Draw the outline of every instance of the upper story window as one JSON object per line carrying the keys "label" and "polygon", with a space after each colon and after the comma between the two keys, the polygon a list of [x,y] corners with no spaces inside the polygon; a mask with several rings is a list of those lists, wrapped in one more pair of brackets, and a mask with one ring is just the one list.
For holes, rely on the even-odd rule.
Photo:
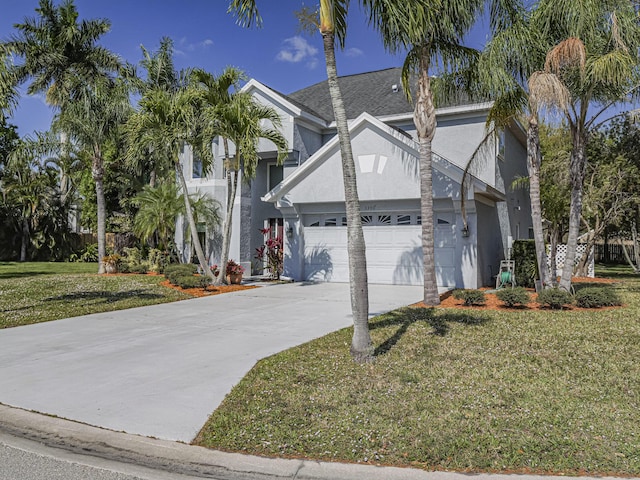
{"label": "upper story window", "polygon": [[498,132],[497,137],[497,154],[499,159],[504,160],[505,158],[505,133],[504,129],[500,128]]}
{"label": "upper story window", "polygon": [[203,167],[201,158],[194,152],[193,154],[192,161],[192,177],[193,179],[197,179],[202,178],[203,174]]}
{"label": "upper story window", "polygon": [[269,192],[276,187],[283,179],[283,166],[275,163],[269,163],[267,167],[268,171],[267,173],[268,181],[267,187]]}

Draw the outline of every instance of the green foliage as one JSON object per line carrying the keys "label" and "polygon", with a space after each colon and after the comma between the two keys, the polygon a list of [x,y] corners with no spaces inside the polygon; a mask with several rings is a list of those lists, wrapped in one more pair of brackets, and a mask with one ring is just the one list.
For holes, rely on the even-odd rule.
{"label": "green foliage", "polygon": [[189,288],[205,288],[209,284],[209,280],[206,276],[201,276],[190,275],[184,276],[184,275],[173,278],[175,279],[171,281],[172,284],[186,289]]}
{"label": "green foliage", "polygon": [[475,306],[484,305],[486,302],[486,297],[485,293],[479,290],[469,289],[459,289],[453,291],[453,297],[458,300],[463,300],[465,306]]}
{"label": "green foliage", "polygon": [[163,273],[167,265],[169,265],[170,257],[167,252],[163,252],[157,249],[150,249],[148,258],[149,266],[149,271],[157,273]]}
{"label": "green foliage", "polygon": [[550,288],[542,291],[538,294],[537,301],[539,304],[558,310],[573,303],[573,296],[567,291],[556,288]]}
{"label": "green foliage", "polygon": [[164,272],[165,277],[173,284],[176,285],[179,278],[187,276],[194,276],[197,272],[197,266],[193,264],[172,264],[165,267]]}
{"label": "green foliage", "polygon": [[523,287],[517,287],[513,288],[508,288],[502,289],[496,292],[496,297],[501,301],[508,307],[513,307],[517,305],[525,305],[529,303],[531,298],[529,292]]}
{"label": "green foliage", "polygon": [[538,276],[537,267],[537,263],[535,247],[535,242],[532,240],[517,240],[513,242],[512,257],[515,262],[515,276],[517,284],[524,287],[531,288],[535,286],[535,280]]}
{"label": "green foliage", "polygon": [[620,306],[622,303],[616,292],[610,287],[587,287],[578,290],[575,295],[576,305],[583,308],[598,308],[608,306]]}
{"label": "green foliage", "polygon": [[98,247],[97,243],[92,243],[87,245],[78,253],[72,253],[69,258],[69,261],[74,262],[98,262]]}

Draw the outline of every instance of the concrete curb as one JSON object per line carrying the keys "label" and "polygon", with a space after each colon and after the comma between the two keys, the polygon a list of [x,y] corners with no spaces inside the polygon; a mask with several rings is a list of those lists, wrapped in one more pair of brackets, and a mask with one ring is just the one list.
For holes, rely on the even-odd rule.
{"label": "concrete curb", "polygon": [[313,480],[330,479],[413,480],[432,479],[445,475],[451,480],[451,474],[427,472],[402,468],[320,462],[290,459],[273,459],[211,450],[201,447],[107,430],[55,417],[40,414],[0,404],[0,431],[10,435],[36,441],[49,447],[120,462],[128,463],[178,474],[198,476],[220,479],[280,479]]}
{"label": "concrete curb", "polygon": [[[13,436],[35,441],[49,447],[118,462],[131,464],[171,473],[223,480],[253,479],[332,480],[456,480],[512,480],[547,480],[554,477],[535,475],[468,474],[451,472],[430,472],[408,468],[322,462],[306,460],[269,458],[210,450],[202,447],[108,430],[0,404],[0,432]],[[613,477],[573,477],[579,480],[620,480]]]}

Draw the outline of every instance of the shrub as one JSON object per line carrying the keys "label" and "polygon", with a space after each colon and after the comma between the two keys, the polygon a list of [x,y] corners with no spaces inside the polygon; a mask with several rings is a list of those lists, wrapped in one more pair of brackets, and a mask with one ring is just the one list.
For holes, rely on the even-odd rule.
{"label": "shrub", "polygon": [[177,280],[183,277],[194,276],[197,271],[197,266],[193,264],[172,264],[167,266],[164,270],[164,274],[167,279],[174,285],[178,285]]}
{"label": "shrub", "polygon": [[165,268],[169,265],[169,255],[167,252],[163,252],[157,249],[150,249],[148,258],[149,266],[149,271],[160,273],[163,273]]}
{"label": "shrub", "polygon": [[141,263],[139,264],[127,264],[128,269],[129,273],[138,274],[146,274],[148,271],[148,267],[145,263]]}
{"label": "shrub", "polygon": [[463,300],[465,306],[475,306],[484,305],[486,302],[486,298],[485,293],[479,290],[467,289],[458,289],[453,292],[453,297],[458,300]]}
{"label": "shrub", "polygon": [[537,267],[537,260],[535,248],[535,242],[532,240],[517,240],[513,242],[512,251],[513,259],[515,262],[515,276],[517,284],[522,286],[531,288],[535,286],[535,280],[538,276]]}
{"label": "shrub", "polygon": [[611,287],[588,287],[578,290],[576,293],[575,298],[577,306],[584,308],[598,308],[606,306],[617,306],[622,304],[616,292]]}
{"label": "shrub", "polygon": [[513,307],[517,305],[525,305],[529,303],[531,298],[529,292],[523,287],[516,287],[514,288],[500,289],[496,294],[496,297],[501,301],[508,307]]}
{"label": "shrub", "polygon": [[176,280],[171,282],[171,283],[182,288],[205,288],[209,283],[208,278],[203,276],[187,275],[185,276],[179,276],[174,279]]}
{"label": "shrub", "polygon": [[565,290],[561,290],[557,288],[552,288],[550,289],[546,289],[540,292],[537,298],[537,302],[542,305],[547,306],[553,309],[561,309],[565,306],[573,304],[573,298],[571,294]]}

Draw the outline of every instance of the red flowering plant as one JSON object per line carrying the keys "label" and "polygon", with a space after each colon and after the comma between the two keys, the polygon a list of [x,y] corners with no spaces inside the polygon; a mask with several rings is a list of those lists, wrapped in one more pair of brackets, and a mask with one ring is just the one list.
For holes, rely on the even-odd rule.
{"label": "red flowering plant", "polygon": [[217,277],[219,274],[219,268],[217,264],[215,264],[210,267],[210,268],[213,274],[213,275]]}
{"label": "red flowering plant", "polygon": [[226,274],[229,275],[243,274],[245,270],[243,266],[235,262],[235,261],[231,259],[227,261],[226,270]]}
{"label": "red flowering plant", "polygon": [[[283,270],[283,241],[281,237],[277,236],[275,237],[267,238],[264,245],[257,248],[255,258],[263,262],[263,270],[269,270],[271,278],[272,278],[278,281]],[[260,232],[266,237],[270,232],[270,228],[260,229]]]}

